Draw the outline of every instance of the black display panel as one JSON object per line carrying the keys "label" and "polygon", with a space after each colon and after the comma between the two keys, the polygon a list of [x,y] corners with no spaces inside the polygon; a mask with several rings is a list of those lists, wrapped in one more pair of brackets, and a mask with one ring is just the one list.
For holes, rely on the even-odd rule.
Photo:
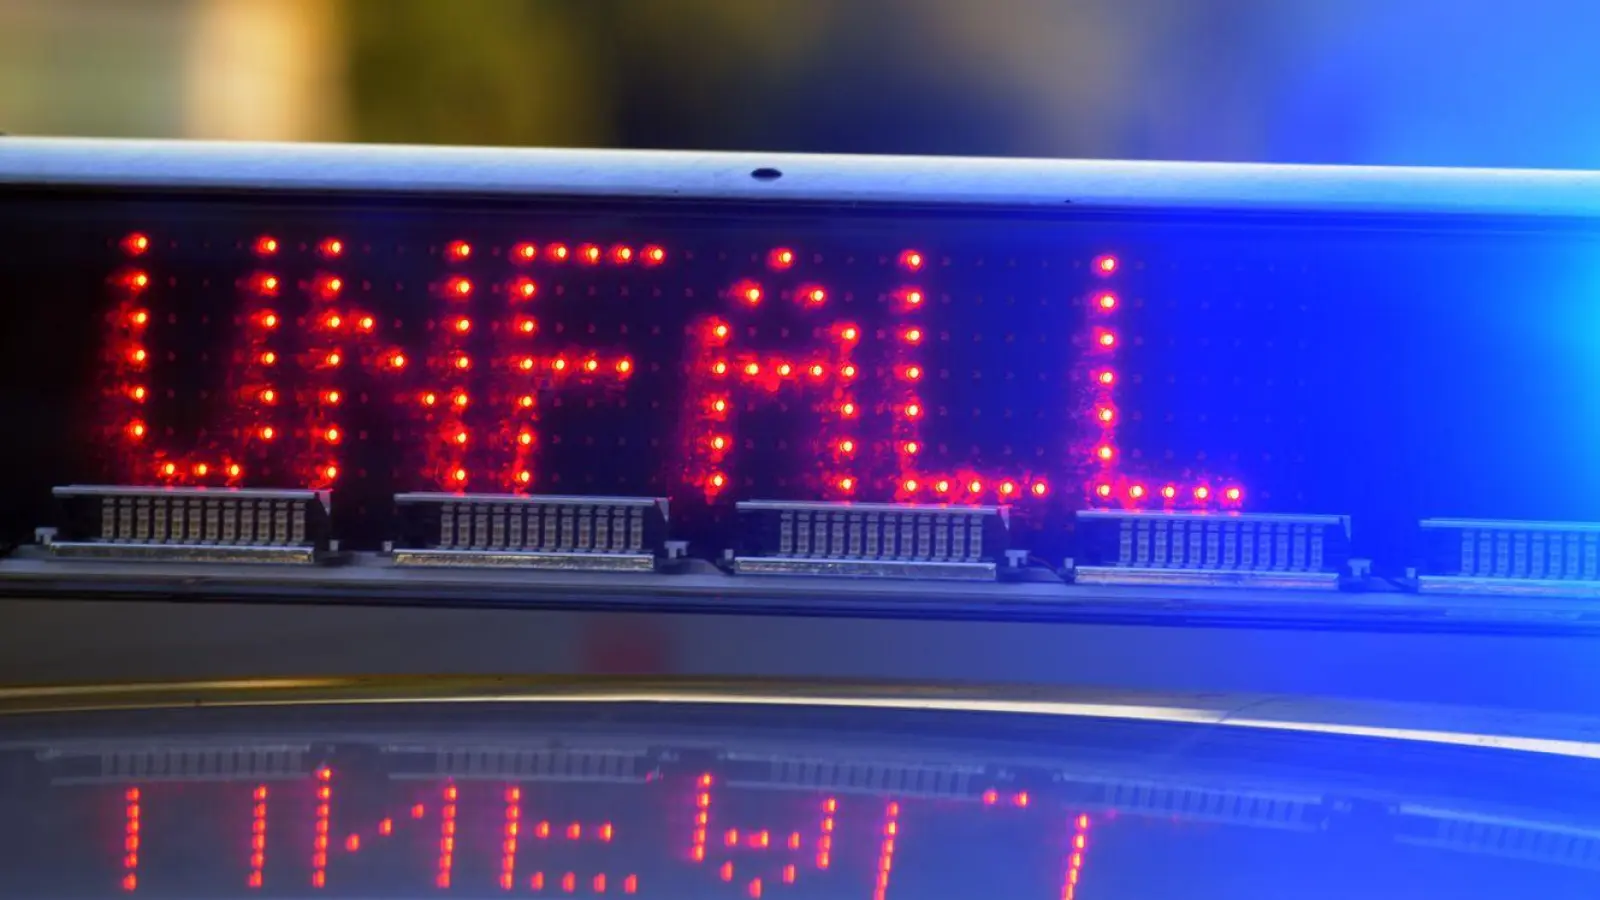
{"label": "black display panel", "polygon": [[1010,213],[924,209],[426,200],[15,194],[0,202],[6,294],[4,407],[22,432],[8,449],[14,535],[48,518],[47,485],[72,482],[332,488],[336,533],[351,548],[374,548],[386,535],[393,493],[415,489],[669,497],[675,532],[711,552],[731,544],[732,503],[747,498],[1008,504],[1022,545],[1056,556],[1070,551],[1070,511],[1087,506],[1354,514],[1361,551],[1409,549],[1416,519],[1431,515],[1594,520],[1588,456],[1596,436],[1577,389],[1593,373],[1582,299],[1600,240],[1578,225],[1481,220]]}

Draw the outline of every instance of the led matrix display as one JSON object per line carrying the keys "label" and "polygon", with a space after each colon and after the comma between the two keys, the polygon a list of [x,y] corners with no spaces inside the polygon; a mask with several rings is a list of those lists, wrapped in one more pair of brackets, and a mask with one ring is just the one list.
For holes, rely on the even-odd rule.
{"label": "led matrix display", "polygon": [[[1074,555],[1071,512],[1084,507],[1350,515],[1359,554],[1407,565],[1418,519],[1438,516],[1594,521],[1585,458],[1592,416],[1551,387],[1587,383],[1593,353],[1573,337],[1595,242],[1583,228],[1328,216],[1264,217],[920,207],[609,201],[142,196],[115,204],[97,196],[9,202],[0,218],[13,263],[0,272],[0,289],[34,300],[30,328],[9,328],[0,363],[11,421],[31,423],[8,449],[14,536],[52,520],[45,485],[105,483],[332,490],[330,534],[344,548],[375,549],[390,536],[395,494],[427,491],[668,498],[671,536],[706,557],[739,543],[734,504],[743,501],[880,501],[1008,506],[1010,545],[1051,561]],[[1538,425],[1537,434],[1507,427],[1509,408]]]}
{"label": "led matrix display", "polygon": [[1041,521],[1083,504],[1236,505],[1240,489],[1212,497],[1190,469],[1130,466],[1118,443],[1120,299],[1137,279],[1118,255],[1094,241],[910,243],[896,232],[821,234],[804,245],[715,229],[641,229],[629,239],[505,218],[439,238],[434,224],[400,219],[352,229],[282,227],[236,234],[138,231],[116,238],[102,383],[107,465],[120,483],[333,488],[337,500],[373,515],[390,493],[407,490],[663,495],[704,522],[718,522],[735,500],[755,498],[1009,504]]}

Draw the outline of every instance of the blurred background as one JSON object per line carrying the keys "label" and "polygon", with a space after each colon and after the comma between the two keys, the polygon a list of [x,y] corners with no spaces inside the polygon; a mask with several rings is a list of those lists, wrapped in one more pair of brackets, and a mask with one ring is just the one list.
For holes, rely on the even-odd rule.
{"label": "blurred background", "polygon": [[1589,0],[1025,0],[0,0],[0,132],[26,134],[1038,156],[1600,168],[1600,5]]}

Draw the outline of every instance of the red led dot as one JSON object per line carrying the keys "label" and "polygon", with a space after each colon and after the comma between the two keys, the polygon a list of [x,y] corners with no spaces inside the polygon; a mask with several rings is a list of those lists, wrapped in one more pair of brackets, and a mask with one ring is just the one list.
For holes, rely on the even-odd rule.
{"label": "red led dot", "polygon": [[451,401],[453,405],[459,409],[463,409],[467,408],[470,402],[469,395],[464,391],[458,391],[452,395]]}
{"label": "red led dot", "polygon": [[342,290],[344,284],[342,279],[336,276],[323,276],[316,281],[316,289],[319,295],[325,299],[331,299],[338,296]]}
{"label": "red led dot", "polygon": [[395,352],[390,354],[387,360],[388,366],[392,369],[402,369],[406,366],[408,361],[405,355],[399,352]]}
{"label": "red led dot", "polygon": [[1160,494],[1163,498],[1169,500],[1175,499],[1178,492],[1176,486],[1172,485],[1166,485],[1161,488]]}
{"label": "red led dot", "polygon": [[778,248],[771,251],[768,257],[768,261],[770,266],[775,269],[786,269],[792,266],[796,259],[796,255],[791,249],[785,248]]}
{"label": "red led dot", "polygon": [[516,325],[517,330],[524,334],[533,334],[537,329],[537,322],[531,318],[519,319]]}
{"label": "red led dot", "polygon": [[719,322],[713,325],[711,332],[714,338],[721,340],[726,339],[730,333],[730,329],[727,324]]}
{"label": "red led dot", "polygon": [[751,362],[745,365],[743,369],[745,375],[753,377],[759,375],[760,371],[759,363]]}
{"label": "red led dot", "polygon": [[586,372],[592,373],[598,370],[599,366],[598,359],[586,359],[583,365]]}
{"label": "red led dot", "polygon": [[528,301],[538,294],[538,285],[530,278],[517,278],[511,284],[510,290],[513,297]]}
{"label": "red led dot", "polygon": [[925,298],[923,293],[919,290],[910,290],[905,292],[904,296],[904,300],[907,305],[914,307],[919,306],[923,303]]}
{"label": "red led dot", "polygon": [[473,290],[473,286],[470,280],[464,277],[457,276],[450,279],[446,282],[446,291],[447,295],[457,297],[465,297],[470,296]]}
{"label": "red led dot", "polygon": [[658,265],[664,262],[666,257],[666,251],[662,247],[654,245],[647,245],[642,252],[642,257],[646,265]]}
{"label": "red led dot", "polygon": [[446,247],[445,254],[447,258],[456,261],[467,260],[472,254],[472,247],[466,241],[451,241]]}
{"label": "red led dot", "polygon": [[1042,497],[1047,495],[1049,490],[1048,483],[1041,479],[1033,482],[1030,489],[1036,497]]}
{"label": "red led dot", "polygon": [[843,454],[853,454],[856,448],[855,442],[849,438],[845,438],[840,440],[837,444],[839,452]]}
{"label": "red led dot", "polygon": [[1107,462],[1113,459],[1115,455],[1115,449],[1109,445],[1101,445],[1095,448],[1094,454],[1097,459],[1103,462]]}
{"label": "red led dot", "polygon": [[451,477],[454,482],[459,484],[466,482],[468,475],[467,471],[463,468],[457,468],[451,473]]}
{"label": "red led dot", "polygon": [[1194,489],[1194,496],[1197,500],[1204,501],[1209,499],[1210,491],[1208,487],[1204,486],[1199,486]]}
{"label": "red led dot", "polygon": [[597,246],[588,244],[580,245],[578,252],[580,261],[586,264],[598,264],[602,255],[601,249]]}
{"label": "red led dot", "polygon": [[360,846],[360,838],[358,834],[351,834],[346,838],[345,845],[345,849],[349,852],[355,852],[359,850]]}
{"label": "red led dot", "polygon": [[532,408],[535,404],[535,398],[531,395],[522,395],[517,402],[519,407],[526,409]]}
{"label": "red led dot", "polygon": [[456,332],[464,334],[470,332],[472,328],[472,323],[470,319],[466,317],[459,317],[453,321],[453,327]]}
{"label": "red led dot", "polygon": [[1096,299],[1096,304],[1102,311],[1110,311],[1116,308],[1118,301],[1117,295],[1113,293],[1107,292],[1099,295]]}
{"label": "red led dot", "polygon": [[923,332],[918,328],[911,328],[906,330],[902,334],[902,338],[906,343],[915,345],[921,343],[923,336]]}
{"label": "red led dot", "polygon": [[523,242],[513,246],[510,253],[510,258],[515,262],[525,263],[534,261],[537,257],[538,253],[537,245],[531,243]]}
{"label": "red led dot", "polygon": [[825,368],[820,364],[812,364],[808,369],[809,375],[814,378],[821,378],[825,373]]}
{"label": "red led dot", "polygon": [[1146,489],[1143,485],[1135,484],[1129,487],[1128,492],[1130,499],[1139,500],[1144,498],[1146,494]]}
{"label": "red led dot", "polygon": [[374,317],[369,315],[365,315],[358,318],[357,323],[358,330],[365,332],[370,332],[374,330],[376,322]]}
{"label": "red led dot", "polygon": [[323,433],[323,437],[325,441],[331,444],[337,444],[341,442],[342,438],[342,433],[338,427],[329,427]]}
{"label": "red led dot", "polygon": [[740,287],[737,291],[738,296],[746,303],[752,305],[758,304],[761,300],[763,295],[760,287],[752,284],[747,284]]}
{"label": "red led dot", "polygon": [[517,441],[521,446],[528,446],[532,444],[534,440],[534,436],[529,432],[523,431],[518,434]]}
{"label": "red led dot", "polygon": [[1098,383],[1104,386],[1110,386],[1114,384],[1116,380],[1116,376],[1114,372],[1110,370],[1103,370],[1096,374],[1096,379]]}
{"label": "red led dot", "polygon": [[129,436],[136,439],[143,438],[147,432],[146,425],[141,421],[135,420],[127,425],[127,432]]}
{"label": "red led dot", "polygon": [[142,386],[135,386],[130,389],[130,395],[133,400],[140,402],[144,401],[148,395],[147,387]]}
{"label": "red led dot", "polygon": [[969,493],[976,494],[981,493],[983,486],[982,482],[977,479],[972,479],[967,484],[967,489]]}
{"label": "red led dot", "polygon": [[324,318],[324,326],[332,331],[342,327],[343,321],[342,317],[337,314],[330,314]]}
{"label": "red led dot", "polygon": [[569,249],[563,244],[558,243],[550,245],[546,248],[547,255],[554,260],[559,262],[564,261],[569,257],[570,253]]}
{"label": "red led dot", "polygon": [[1225,490],[1224,495],[1225,499],[1231,502],[1239,502],[1242,498],[1242,490],[1238,487],[1230,487]]}
{"label": "red led dot", "polygon": [[1112,489],[1111,485],[1102,483],[1097,485],[1094,490],[1096,495],[1101,498],[1109,498],[1112,493]]}
{"label": "red led dot", "polygon": [[846,402],[841,405],[840,409],[841,415],[847,418],[854,417],[857,413],[857,406],[852,402]]}
{"label": "red led dot", "polygon": [[465,354],[456,354],[453,359],[453,366],[458,370],[466,370],[471,368],[471,360],[469,356]]}
{"label": "red led dot", "polygon": [[610,252],[610,258],[613,263],[620,264],[626,264],[631,262],[634,257],[634,250],[630,247],[623,245],[615,245]]}
{"label": "red led dot", "polygon": [[148,358],[148,352],[143,348],[136,348],[129,352],[129,360],[136,364],[142,364],[146,362]]}
{"label": "red led dot", "polygon": [[618,360],[615,364],[615,369],[619,374],[624,375],[631,373],[633,366],[631,360],[625,358]]}
{"label": "red led dot", "polygon": [[854,326],[846,326],[841,329],[840,335],[843,340],[847,342],[853,342],[859,339],[859,329]]}
{"label": "red led dot", "polygon": [[1107,424],[1112,423],[1115,418],[1115,410],[1109,406],[1096,407],[1095,413],[1095,417],[1099,422]]}
{"label": "red led dot", "polygon": [[1108,330],[1097,330],[1095,340],[1098,345],[1103,348],[1111,348],[1115,346],[1117,340],[1115,333]]}
{"label": "red led dot", "polygon": [[275,238],[268,236],[262,236],[257,239],[254,245],[254,251],[261,256],[270,256],[276,253],[279,248],[279,243]]}
{"label": "red led dot", "polygon": [[261,440],[269,441],[274,440],[276,436],[275,429],[271,426],[261,426],[256,433]]}
{"label": "red led dot", "polygon": [[331,351],[324,356],[324,364],[329,367],[338,367],[342,362],[342,355],[337,351]]}
{"label": "red led dot", "polygon": [[722,413],[726,412],[728,405],[725,399],[718,398],[712,401],[711,406],[712,410],[717,413]]}
{"label": "red led dot", "polygon": [[919,380],[922,376],[922,369],[918,366],[913,365],[905,368],[904,373],[905,378],[912,381]]}
{"label": "red led dot", "polygon": [[1116,257],[1111,255],[1102,255],[1095,260],[1094,265],[1096,271],[1103,275],[1109,275],[1117,271],[1119,263]]}
{"label": "red led dot", "polygon": [[145,289],[149,286],[150,280],[148,274],[142,271],[136,271],[125,276],[124,281],[125,285],[131,289],[136,291]]}
{"label": "red led dot", "polygon": [[345,248],[343,243],[340,239],[334,238],[327,238],[319,244],[318,251],[323,257],[331,259],[340,257],[343,253]]}
{"label": "red led dot", "polygon": [[840,372],[841,377],[848,379],[854,378],[858,372],[857,367],[853,364],[847,363],[841,367]]}
{"label": "red led dot", "polygon": [[913,250],[907,250],[902,252],[899,258],[900,265],[906,269],[912,271],[916,271],[921,269],[925,263],[925,258],[921,252]]}
{"label": "red led dot", "polygon": [[163,474],[170,477],[176,474],[177,470],[176,464],[169,462],[164,464],[161,468]]}
{"label": "red led dot", "polygon": [[277,399],[277,394],[274,388],[266,388],[259,392],[258,397],[263,404],[271,405],[276,403]]}
{"label": "red led dot", "polygon": [[837,480],[837,485],[840,490],[847,493],[853,491],[856,483],[854,478],[848,476],[844,476]]}
{"label": "red led dot", "polygon": [[906,404],[905,413],[908,418],[917,418],[921,416],[922,410],[920,404],[914,403]]}
{"label": "red led dot", "polygon": [[532,479],[532,473],[527,470],[521,470],[517,472],[516,477],[517,482],[524,485],[530,483]]}
{"label": "red led dot", "polygon": [[789,377],[793,372],[793,366],[787,362],[781,363],[777,366],[777,373],[782,377]]}
{"label": "red led dot", "polygon": [[281,285],[280,279],[274,275],[261,275],[255,281],[255,288],[258,293],[265,296],[276,296]]}
{"label": "red led dot", "polygon": [[236,463],[228,464],[226,471],[229,478],[239,478],[242,474],[242,466]]}
{"label": "red led dot", "polygon": [[725,450],[728,444],[728,439],[724,436],[717,435],[711,438],[710,443],[711,448],[719,451]]}
{"label": "red led dot", "polygon": [[902,444],[902,448],[903,452],[909,455],[916,455],[920,450],[920,446],[918,442],[914,441],[907,441]]}
{"label": "red led dot", "polygon": [[551,366],[554,371],[559,372],[565,371],[569,365],[564,358],[559,357],[551,361]]}
{"label": "red led dot", "polygon": [[804,292],[805,301],[813,305],[819,305],[825,302],[827,297],[826,291],[822,288],[818,287],[814,287]]}
{"label": "red led dot", "polygon": [[209,474],[210,469],[207,463],[196,463],[193,467],[193,471],[196,476],[203,477]]}
{"label": "red led dot", "polygon": [[1017,490],[1017,486],[1015,482],[1010,480],[1006,480],[1001,482],[999,489],[1000,494],[1008,497],[1014,495]]}
{"label": "red led dot", "polygon": [[943,494],[948,493],[951,487],[950,481],[946,479],[940,479],[935,482],[933,486],[936,493]]}
{"label": "red led dot", "polygon": [[120,244],[128,255],[139,255],[144,253],[149,249],[150,239],[142,233],[133,233],[126,236]]}
{"label": "red led dot", "polygon": [[720,473],[714,473],[708,479],[708,485],[715,489],[722,489],[726,484],[726,477]]}
{"label": "red led dot", "polygon": [[147,325],[150,317],[148,310],[135,310],[130,314],[129,319],[132,325],[137,326],[142,326]]}
{"label": "red led dot", "polygon": [[279,324],[280,320],[277,314],[269,311],[261,314],[258,320],[262,327],[268,329],[275,329]]}
{"label": "red led dot", "polygon": [[466,445],[469,440],[469,434],[464,428],[456,432],[452,437],[453,441],[458,445]]}
{"label": "red led dot", "polygon": [[905,492],[910,493],[917,491],[920,486],[918,481],[913,478],[908,478],[902,481],[901,487]]}

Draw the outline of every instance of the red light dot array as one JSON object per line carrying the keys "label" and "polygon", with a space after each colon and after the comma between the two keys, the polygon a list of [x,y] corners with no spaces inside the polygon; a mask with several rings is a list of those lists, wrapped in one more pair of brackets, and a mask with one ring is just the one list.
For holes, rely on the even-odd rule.
{"label": "red light dot array", "polygon": [[253,806],[251,823],[249,869],[247,877],[247,887],[257,890],[263,886],[266,843],[268,787],[263,784],[255,788],[252,795]]}
{"label": "red light dot array", "polygon": [[332,785],[332,770],[324,765],[316,770],[316,805],[314,813],[314,839],[312,861],[312,887],[321,888],[326,885],[327,852],[331,817]]}
{"label": "red light dot array", "polygon": [[823,800],[821,812],[822,816],[819,827],[820,831],[815,861],[817,869],[826,870],[830,868],[833,845],[833,835],[835,828],[835,817],[838,807],[837,798],[829,797]]}
{"label": "red light dot array", "polygon": [[1074,900],[1076,892],[1081,876],[1084,861],[1087,851],[1087,837],[1090,825],[1090,818],[1085,814],[1081,814],[1073,821],[1073,830],[1060,892],[1060,900]]}
{"label": "red light dot array", "polygon": [[500,884],[503,890],[511,890],[515,881],[515,871],[521,813],[521,791],[519,786],[508,786],[505,792],[505,817],[502,833],[502,850]]}
{"label": "red light dot array", "polygon": [[120,885],[124,891],[132,892],[137,888],[138,880],[139,855],[141,836],[141,790],[136,787],[129,787],[124,793],[125,808],[123,854],[123,874]]}
{"label": "red light dot array", "polygon": [[898,829],[899,803],[891,801],[886,807],[885,820],[882,830],[882,840],[878,857],[877,874],[873,900],[884,900],[890,883]]}
{"label": "red light dot array", "polygon": [[458,788],[453,784],[446,784],[442,791],[440,831],[435,881],[438,888],[450,888],[454,864],[455,835],[457,824],[457,810]]}
{"label": "red light dot array", "polygon": [[693,862],[702,863],[706,858],[712,796],[710,789],[714,780],[710,773],[704,773],[697,779],[694,800],[695,804],[694,825],[690,845],[690,857]]}

